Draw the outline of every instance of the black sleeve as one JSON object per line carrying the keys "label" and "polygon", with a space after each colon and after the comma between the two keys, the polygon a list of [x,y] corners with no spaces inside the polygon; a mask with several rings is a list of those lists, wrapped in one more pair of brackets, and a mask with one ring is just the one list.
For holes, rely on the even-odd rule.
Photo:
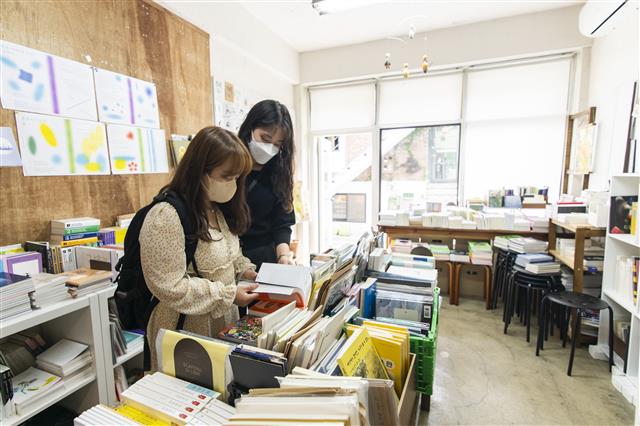
{"label": "black sleeve", "polygon": [[295,223],[295,213],[293,210],[290,212],[286,212],[283,208],[281,203],[276,201],[270,219],[271,231],[275,245],[283,243],[289,244],[291,239],[292,230],[291,228]]}

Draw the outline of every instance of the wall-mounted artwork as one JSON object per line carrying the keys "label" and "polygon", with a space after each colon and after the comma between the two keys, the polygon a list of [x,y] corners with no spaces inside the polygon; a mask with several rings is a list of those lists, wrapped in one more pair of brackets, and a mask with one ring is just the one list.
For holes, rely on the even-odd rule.
{"label": "wall-mounted artwork", "polygon": [[164,130],[121,125],[107,124],[107,130],[111,167],[113,174],[168,173],[168,164],[165,135]]}
{"label": "wall-mounted artwork", "polygon": [[110,173],[107,144],[104,124],[92,121],[80,120],[30,113],[16,112],[16,120],[20,149],[22,156],[24,176],[84,175],[102,175]]}
{"label": "wall-mounted artwork", "polygon": [[157,93],[155,84],[98,68],[94,70],[99,119],[103,122],[109,123],[133,125],[141,127],[160,128]]}
{"label": "wall-mounted artwork", "polygon": [[589,115],[583,115],[573,120],[572,147],[570,170],[575,174],[588,174],[593,171],[596,148],[597,132],[597,124],[589,122]]}
{"label": "wall-mounted artwork", "polygon": [[91,66],[2,40],[0,40],[0,73],[1,87],[0,98],[3,108],[29,112],[63,116],[68,117],[96,121],[97,117],[92,67]]}

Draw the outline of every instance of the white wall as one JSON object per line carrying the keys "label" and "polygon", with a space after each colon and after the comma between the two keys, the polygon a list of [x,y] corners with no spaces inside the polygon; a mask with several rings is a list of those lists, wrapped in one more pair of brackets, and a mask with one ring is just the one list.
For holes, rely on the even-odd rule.
{"label": "white wall", "polygon": [[630,2],[611,33],[601,38],[596,38],[592,47],[589,89],[589,106],[597,106],[596,119],[598,126],[598,134],[596,156],[594,171],[590,179],[590,189],[607,189],[610,175],[622,173],[633,86],[633,82],[639,80],[639,46],[638,5]]}
{"label": "white wall", "polygon": [[[423,54],[427,54],[435,67],[456,64],[476,63],[499,58],[519,57],[547,52],[561,51],[591,45],[592,40],[581,35],[578,30],[578,16],[580,5],[538,13],[528,14],[437,30],[416,35],[414,39],[406,44],[392,40],[380,40],[354,45],[301,53],[300,58],[300,79],[301,83],[328,81],[380,74],[385,71],[383,66],[385,53],[391,53],[392,70],[399,71],[404,63],[409,63],[410,69],[417,69]],[[427,40],[423,41],[426,34]]]}
{"label": "white wall", "polygon": [[210,34],[211,64],[211,71],[215,79],[230,81],[242,89],[253,92],[262,97],[277,99],[293,109],[294,103],[294,87],[299,81],[299,54],[240,5],[231,3],[203,2],[184,0],[157,0],[158,3],[202,29]]}

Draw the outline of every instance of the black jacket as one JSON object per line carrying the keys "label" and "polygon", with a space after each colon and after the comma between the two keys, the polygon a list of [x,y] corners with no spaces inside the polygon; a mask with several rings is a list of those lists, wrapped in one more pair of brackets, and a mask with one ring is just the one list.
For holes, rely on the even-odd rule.
{"label": "black jacket", "polygon": [[285,243],[290,244],[292,230],[291,226],[295,224],[295,213],[285,211],[282,205],[277,199],[272,189],[271,180],[271,169],[268,165],[260,171],[251,171],[246,180],[247,200],[251,215],[251,228],[240,238],[243,249],[248,250],[267,245]]}

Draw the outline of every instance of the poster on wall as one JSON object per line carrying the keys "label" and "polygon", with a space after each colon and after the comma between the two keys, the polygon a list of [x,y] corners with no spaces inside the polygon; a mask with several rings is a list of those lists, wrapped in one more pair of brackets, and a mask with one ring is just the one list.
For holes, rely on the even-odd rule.
{"label": "poster on wall", "polygon": [[96,68],[94,71],[99,118],[101,122],[132,125],[141,127],[160,128],[160,123],[156,84],[102,69]]}
{"label": "poster on wall", "polygon": [[0,167],[17,167],[22,165],[20,155],[12,128],[8,127],[0,127]]}
{"label": "poster on wall", "polygon": [[164,130],[122,125],[107,124],[107,133],[111,167],[113,174],[168,173],[168,164],[165,135]]}
{"label": "poster on wall", "polygon": [[3,108],[21,111],[54,115],[96,121],[97,117],[92,67],[85,64],[49,54],[23,46],[0,40],[0,99]]}
{"label": "poster on wall", "polygon": [[237,85],[227,81],[214,80],[213,89],[214,87],[214,112],[216,125],[236,133],[238,132],[240,127],[251,107],[264,98],[256,93],[242,88]]}
{"label": "poster on wall", "polygon": [[19,112],[15,112],[20,150],[22,154],[23,171],[25,176],[87,175],[104,175],[110,173],[107,144],[104,124],[92,121],[72,119],[47,115]]}

